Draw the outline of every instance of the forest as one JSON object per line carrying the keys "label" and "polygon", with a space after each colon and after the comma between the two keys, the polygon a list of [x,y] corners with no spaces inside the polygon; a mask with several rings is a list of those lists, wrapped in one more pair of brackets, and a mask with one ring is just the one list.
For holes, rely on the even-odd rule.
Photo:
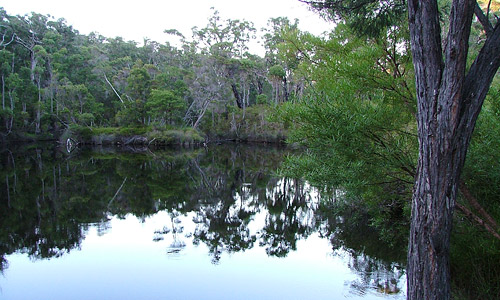
{"label": "forest", "polygon": [[[10,141],[71,140],[84,143],[192,144],[226,140],[272,142],[286,142],[305,151],[290,156],[278,172],[296,178],[304,178],[327,193],[333,188],[344,190],[343,197],[327,208],[343,216],[348,212],[369,217],[372,226],[387,243],[407,241],[411,221],[412,197],[419,164],[418,98],[406,1],[387,1],[387,7],[366,6],[356,10],[360,1],[352,1],[352,7],[339,5],[344,1],[305,1],[318,11],[320,17],[329,18],[337,24],[334,31],[319,37],[298,29],[299,21],[282,17],[270,19],[267,28],[257,30],[251,21],[223,19],[215,8],[205,28],[193,28],[191,37],[185,37],[173,28],[164,32],[178,37],[181,47],[144,39],[142,44],[117,37],[105,37],[94,33],[84,35],[61,19],[35,13],[23,16],[13,16],[0,8],[0,66],[2,105],[0,113],[0,133],[2,144]],[[500,82],[495,75],[474,126],[459,182],[450,241],[450,272],[453,297],[457,299],[495,299],[500,297],[500,225],[500,206],[498,202],[500,178]],[[484,45],[496,30],[500,4],[495,1],[477,1],[476,16],[470,25],[465,70],[471,70]],[[454,11],[452,1],[437,0],[442,31],[448,30]],[[260,34],[266,51],[263,57],[249,53],[248,46]]]}
{"label": "forest", "polygon": [[[2,9],[1,14],[1,66],[2,89],[1,133],[4,140],[29,139],[56,139],[64,135],[83,133],[85,138],[101,134],[149,134],[148,138],[169,142],[176,134],[200,141],[200,132],[241,139],[269,132],[277,135],[274,140],[282,138],[281,128],[267,122],[266,105],[285,102],[301,97],[305,84],[305,79],[292,71],[298,63],[299,57],[283,60],[278,51],[281,29],[297,30],[297,21],[292,22],[285,18],[272,19],[264,33],[266,54],[264,58],[248,53],[248,43],[254,39],[257,31],[249,21],[223,20],[215,9],[205,28],[193,28],[192,39],[181,36],[177,29],[166,30],[166,34],[177,35],[183,45],[179,48],[145,39],[141,47],[135,41],[126,41],[119,37],[109,38],[93,33],[84,36],[63,20],[35,13],[23,16],[10,16]],[[251,109],[259,104],[261,109]]]}

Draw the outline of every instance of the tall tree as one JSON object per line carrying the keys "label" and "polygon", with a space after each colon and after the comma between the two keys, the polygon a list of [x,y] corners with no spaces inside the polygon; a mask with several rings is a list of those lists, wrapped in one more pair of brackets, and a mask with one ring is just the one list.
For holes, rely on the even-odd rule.
{"label": "tall tree", "polygon": [[[408,299],[450,299],[449,256],[449,249],[452,218],[460,176],[476,121],[491,83],[500,65],[500,24],[492,25],[474,0],[453,0],[449,18],[449,30],[442,47],[441,30],[437,1],[408,1],[408,10],[411,41],[416,80],[418,111],[417,115],[419,146],[418,170],[413,198],[410,237],[408,256]],[[469,39],[474,11],[484,27],[487,37],[481,51],[467,72],[467,62]]]}
{"label": "tall tree", "polygon": [[209,17],[209,22],[206,27],[201,29],[193,28],[193,37],[201,47],[200,51],[213,59],[209,60],[213,63],[213,67],[222,71],[226,82],[230,86],[234,96],[236,106],[243,108],[245,104],[244,94],[248,91],[244,88],[249,86],[249,82],[243,78],[248,79],[252,69],[249,60],[242,61],[243,58],[248,57],[248,43],[255,38],[254,34],[256,30],[251,22],[229,19],[222,21],[218,11],[214,10],[213,16]]}
{"label": "tall tree", "polygon": [[[449,250],[453,212],[455,205],[460,176],[476,121],[492,81],[500,65],[500,23],[492,24],[489,19],[489,5],[486,15],[475,0],[452,0],[450,7],[447,36],[442,40],[441,14],[436,0],[408,0],[407,5],[411,44],[416,81],[418,138],[419,142],[419,157],[413,197],[410,236],[408,255],[408,299],[450,299]],[[386,1],[360,0],[353,1],[331,0],[322,1],[305,1],[317,8],[330,10],[333,16],[344,19],[363,34],[377,34],[382,31],[371,32],[355,21],[364,14],[379,19],[381,27],[388,26],[402,8],[405,1],[399,0]],[[471,28],[474,13],[483,27],[486,37],[481,49],[471,66],[467,66]]]}

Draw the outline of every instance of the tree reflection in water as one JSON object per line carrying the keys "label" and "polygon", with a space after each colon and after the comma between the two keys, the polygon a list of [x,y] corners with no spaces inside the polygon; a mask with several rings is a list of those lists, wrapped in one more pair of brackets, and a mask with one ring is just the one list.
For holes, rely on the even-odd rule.
{"label": "tree reflection in water", "polygon": [[[339,199],[321,200],[319,191],[300,180],[280,177],[275,174],[287,150],[270,147],[240,146],[225,146],[205,149],[187,150],[175,149],[134,153],[117,149],[76,149],[70,155],[53,147],[36,147],[28,149],[3,150],[1,157],[0,184],[3,190],[0,194],[0,261],[2,270],[9,266],[6,257],[13,253],[24,253],[34,260],[61,256],[80,246],[89,227],[96,226],[100,236],[109,230],[109,219],[113,216],[123,218],[130,213],[143,220],[161,211],[167,211],[170,219],[152,234],[154,241],[161,241],[168,235],[173,235],[166,251],[170,256],[182,253],[188,238],[195,244],[207,244],[213,264],[220,263],[222,254],[241,252],[258,246],[263,247],[269,256],[284,257],[297,248],[297,242],[317,233],[331,241],[334,255],[342,255],[359,277],[350,283],[353,293],[361,294],[373,291],[384,293],[397,293],[401,287],[397,285],[404,274],[404,249],[396,249],[392,254],[363,220],[346,215],[333,215],[328,207]],[[183,232],[187,215],[192,216],[194,232]]]}

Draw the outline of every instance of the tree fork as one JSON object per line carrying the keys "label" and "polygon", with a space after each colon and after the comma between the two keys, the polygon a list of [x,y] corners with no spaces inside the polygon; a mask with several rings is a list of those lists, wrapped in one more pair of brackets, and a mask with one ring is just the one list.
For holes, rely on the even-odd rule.
{"label": "tree fork", "polygon": [[408,5],[411,45],[415,70],[418,112],[417,117],[419,144],[419,156],[416,180],[412,203],[412,211],[408,255],[408,299],[447,299],[451,298],[449,267],[449,247],[453,215],[460,176],[473,130],[487,92],[500,63],[500,30],[498,25],[490,32],[484,45],[467,75],[465,74],[468,48],[468,43],[473,15],[478,6],[475,0],[454,0],[451,8],[449,29],[444,50],[441,46],[441,33],[437,1],[425,0],[410,0]]}

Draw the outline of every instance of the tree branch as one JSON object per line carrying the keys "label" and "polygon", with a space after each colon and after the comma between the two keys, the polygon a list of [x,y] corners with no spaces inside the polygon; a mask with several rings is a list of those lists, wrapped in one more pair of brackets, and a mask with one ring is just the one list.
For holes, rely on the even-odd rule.
{"label": "tree branch", "polygon": [[[409,18],[409,24],[411,40],[411,47],[415,72],[417,102],[419,114],[418,120],[419,126],[431,122],[430,118],[434,116],[437,110],[437,99],[439,88],[441,84],[442,74],[444,66],[441,41],[441,30],[437,3],[432,1],[426,2],[425,7],[421,7],[420,1],[413,0],[408,2]],[[425,133],[418,132],[420,136],[424,136]]]}
{"label": "tree branch", "polygon": [[0,25],[0,28],[3,28],[1,27],[7,28],[7,29],[2,35],[2,39],[0,43],[0,46],[5,48],[7,46],[13,42],[17,36],[16,33],[13,33],[11,37],[11,40],[7,42],[5,42],[5,38],[7,34],[8,26]]}
{"label": "tree branch", "polygon": [[[483,46],[468,72],[464,84],[464,88],[463,103],[460,108],[460,124],[459,131],[467,135],[466,138],[470,140],[474,127],[469,124],[474,124],[481,110],[483,103],[492,81],[500,65],[500,40],[500,21],[495,26],[491,34],[486,40]],[[455,138],[463,138],[461,135]]]}
{"label": "tree branch", "polygon": [[488,18],[484,13],[480,7],[478,3],[477,2],[474,11],[474,13],[479,21],[483,27],[484,31],[485,29],[486,36],[490,36],[490,35],[493,31],[493,27],[491,23],[489,22]]}
{"label": "tree branch", "polygon": [[127,179],[127,177],[125,177],[121,185],[116,192],[112,198],[108,203],[107,208],[109,210],[112,203],[115,199],[123,187]]}
{"label": "tree branch", "polygon": [[492,235],[497,239],[500,240],[500,235],[483,220],[466,207],[458,203],[456,203],[456,207],[461,211],[468,217],[470,218],[485,229]]}
{"label": "tree branch", "polygon": [[105,73],[103,73],[105,79],[108,84],[112,89],[116,95],[122,103],[123,105],[124,103],[124,102],[121,97],[115,89],[111,83],[108,79]]}
{"label": "tree branch", "polygon": [[460,182],[460,183],[459,187],[460,191],[464,197],[469,203],[475,209],[481,214],[493,229],[497,231],[499,230],[499,226],[496,222],[485,210],[479,203],[473,195],[472,195],[463,182]]}

